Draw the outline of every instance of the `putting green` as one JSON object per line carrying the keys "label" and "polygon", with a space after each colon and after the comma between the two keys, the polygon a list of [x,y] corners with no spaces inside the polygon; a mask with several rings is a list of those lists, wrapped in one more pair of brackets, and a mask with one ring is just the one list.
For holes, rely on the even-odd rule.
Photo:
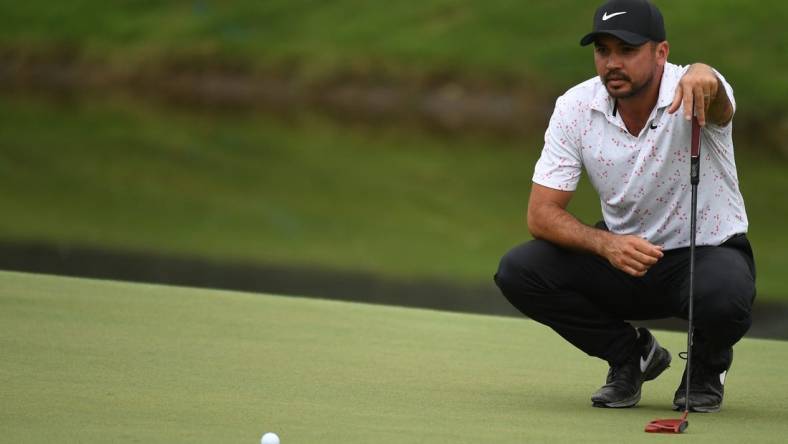
{"label": "putting green", "polygon": [[[623,410],[593,409],[587,398],[603,381],[607,366],[576,351],[548,329],[526,320],[221,291],[204,290],[0,272],[0,399],[3,442],[257,442],[264,431],[277,431],[283,444],[302,443],[488,442],[493,443],[552,442],[652,442],[683,438],[651,435],[641,431],[648,420],[677,415],[668,408],[684,362],[679,359],[661,378],[646,385],[638,408]],[[786,342],[744,339],[737,347],[722,413],[690,416],[692,442],[783,442],[788,433],[787,381],[788,349]],[[659,332],[657,338],[675,354],[684,348],[683,334]]]}

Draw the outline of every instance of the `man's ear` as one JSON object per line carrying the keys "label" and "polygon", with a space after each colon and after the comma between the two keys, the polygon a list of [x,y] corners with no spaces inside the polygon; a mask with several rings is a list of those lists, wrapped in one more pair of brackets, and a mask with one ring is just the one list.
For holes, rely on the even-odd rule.
{"label": "man's ear", "polygon": [[669,43],[666,41],[656,43],[655,53],[656,52],[657,59],[664,63],[666,62],[669,54]]}

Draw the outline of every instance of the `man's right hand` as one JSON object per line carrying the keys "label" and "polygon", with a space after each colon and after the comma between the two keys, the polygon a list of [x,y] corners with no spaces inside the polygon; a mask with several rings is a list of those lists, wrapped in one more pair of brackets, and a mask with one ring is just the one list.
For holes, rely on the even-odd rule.
{"label": "man's right hand", "polygon": [[602,255],[615,267],[633,276],[638,277],[645,275],[649,268],[655,264],[663,257],[662,247],[652,244],[646,240],[633,235],[618,235],[611,233],[610,234],[602,249]]}

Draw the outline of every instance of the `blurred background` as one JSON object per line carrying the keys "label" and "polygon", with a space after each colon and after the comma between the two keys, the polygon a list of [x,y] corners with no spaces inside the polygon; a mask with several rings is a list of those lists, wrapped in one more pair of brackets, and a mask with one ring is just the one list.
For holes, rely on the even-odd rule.
{"label": "blurred background", "polygon": [[[75,0],[67,2],[0,0],[0,268],[282,293],[513,315],[490,281],[503,252],[530,238],[523,220],[534,165],[555,98],[570,87],[594,75],[591,49],[578,46],[598,3],[583,0],[519,1],[430,0],[387,2],[353,0],[121,1]],[[757,259],[760,315],[786,314],[788,301],[788,201],[788,34],[783,30],[788,4],[780,1],[656,0],[665,17],[672,63],[707,62],[721,71],[735,88],[738,109],[734,122],[739,177],[750,219],[750,235]],[[585,182],[570,207],[584,221],[591,224],[600,218],[598,200]]]}

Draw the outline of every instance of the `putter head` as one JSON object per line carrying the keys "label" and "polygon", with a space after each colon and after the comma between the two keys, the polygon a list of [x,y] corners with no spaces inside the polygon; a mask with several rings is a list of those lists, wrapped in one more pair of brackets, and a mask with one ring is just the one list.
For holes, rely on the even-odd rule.
{"label": "putter head", "polygon": [[686,411],[680,419],[658,419],[650,421],[645,428],[645,432],[654,433],[682,433],[688,428],[687,413]]}

